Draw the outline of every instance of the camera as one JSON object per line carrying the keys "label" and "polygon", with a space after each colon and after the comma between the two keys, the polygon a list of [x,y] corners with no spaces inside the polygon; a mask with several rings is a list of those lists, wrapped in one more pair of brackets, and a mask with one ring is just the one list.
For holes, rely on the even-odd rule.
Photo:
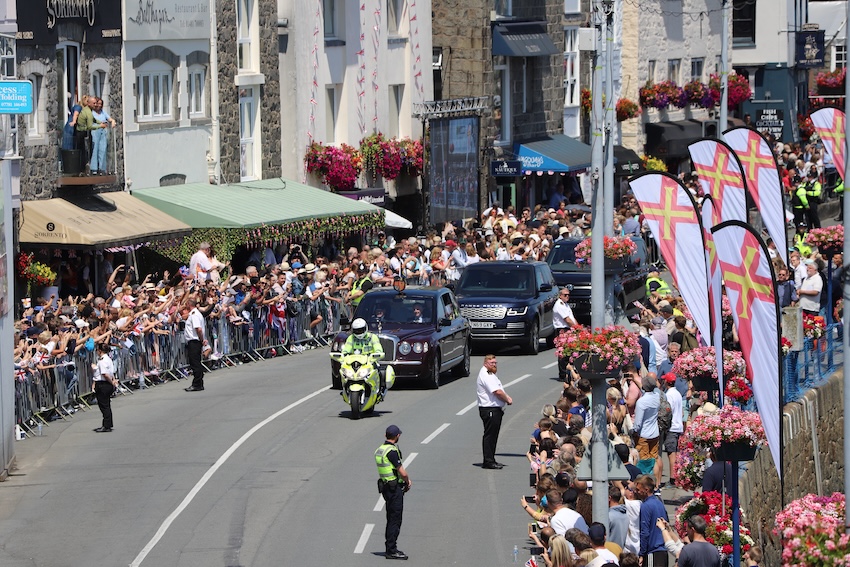
{"label": "camera", "polygon": [[534,503],[535,501],[535,496],[524,496],[526,502],[530,503]]}
{"label": "camera", "polygon": [[544,552],[544,548],[541,546],[531,546],[530,549],[530,554],[533,555],[542,555]]}

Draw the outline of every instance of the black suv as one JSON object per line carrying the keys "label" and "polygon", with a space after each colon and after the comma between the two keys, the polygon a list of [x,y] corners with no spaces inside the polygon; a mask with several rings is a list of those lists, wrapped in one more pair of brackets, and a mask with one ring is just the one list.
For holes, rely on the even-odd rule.
{"label": "black suv", "polygon": [[495,261],[471,264],[466,267],[454,290],[463,315],[470,321],[472,341],[500,342],[506,344],[521,344],[528,353],[538,353],[540,336],[547,337],[554,333],[552,310],[557,297],[554,278],[549,266],[542,262]]}
{"label": "black suv", "polygon": [[[577,266],[575,262],[575,248],[582,240],[569,238],[555,241],[545,262],[551,267],[557,286],[570,288],[571,292],[569,304],[577,321],[584,325],[591,325],[591,270],[589,266]],[[635,301],[642,302],[646,299],[646,280],[651,268],[647,263],[647,252],[645,243],[642,238],[635,236],[631,238],[636,245],[637,250],[622,267],[614,272],[614,296],[620,306],[628,315],[638,311],[633,304]],[[611,273],[607,263],[606,272]]]}

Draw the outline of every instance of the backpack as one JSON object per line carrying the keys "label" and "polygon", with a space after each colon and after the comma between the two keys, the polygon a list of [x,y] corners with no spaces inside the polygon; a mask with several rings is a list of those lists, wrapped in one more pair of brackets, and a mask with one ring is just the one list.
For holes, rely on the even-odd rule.
{"label": "backpack", "polygon": [[665,432],[669,431],[672,425],[672,409],[668,401],[664,392],[659,389],[657,389],[659,397],[659,404],[657,417],[657,421],[660,432]]}

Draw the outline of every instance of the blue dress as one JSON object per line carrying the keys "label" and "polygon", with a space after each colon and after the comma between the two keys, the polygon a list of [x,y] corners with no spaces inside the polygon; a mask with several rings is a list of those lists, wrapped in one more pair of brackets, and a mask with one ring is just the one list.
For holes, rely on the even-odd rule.
{"label": "blue dress", "polygon": [[71,121],[74,115],[82,111],[82,106],[76,103],[71,109],[65,125],[63,129],[62,149],[67,150],[74,149],[74,133],[75,127],[71,125]]}

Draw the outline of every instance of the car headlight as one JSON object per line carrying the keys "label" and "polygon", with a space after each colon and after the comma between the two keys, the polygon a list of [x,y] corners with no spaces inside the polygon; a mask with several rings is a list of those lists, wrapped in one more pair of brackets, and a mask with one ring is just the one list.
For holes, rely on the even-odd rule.
{"label": "car headlight", "polygon": [[399,344],[399,353],[403,355],[408,355],[411,351],[411,346],[408,342],[403,342]]}
{"label": "car headlight", "polygon": [[528,309],[527,305],[526,307],[516,308],[509,308],[507,311],[507,315],[510,316],[522,316],[526,314]]}
{"label": "car headlight", "polygon": [[417,342],[413,344],[413,348],[414,352],[418,354],[422,352],[423,351],[423,347],[422,343]]}

